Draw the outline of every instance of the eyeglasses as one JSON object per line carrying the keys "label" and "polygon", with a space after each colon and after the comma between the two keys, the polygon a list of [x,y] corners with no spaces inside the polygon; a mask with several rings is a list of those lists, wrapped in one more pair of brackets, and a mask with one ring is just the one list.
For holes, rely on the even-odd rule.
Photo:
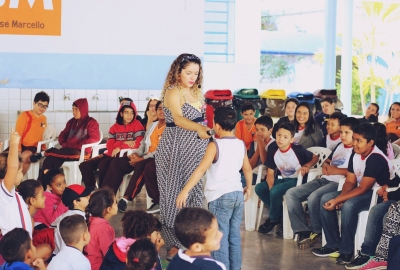
{"label": "eyeglasses", "polygon": [[48,108],[48,106],[43,104],[39,102],[35,103],[39,106],[39,108],[47,110]]}

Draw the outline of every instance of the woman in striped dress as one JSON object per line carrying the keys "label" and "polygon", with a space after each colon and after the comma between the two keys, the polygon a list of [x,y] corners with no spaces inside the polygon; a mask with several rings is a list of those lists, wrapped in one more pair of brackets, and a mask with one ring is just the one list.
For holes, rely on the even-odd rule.
{"label": "woman in striped dress", "polygon": [[[174,232],[174,224],[175,218],[179,211],[176,207],[176,198],[202,159],[210,136],[206,132],[210,129],[202,125],[203,119],[202,109],[203,103],[203,97],[200,86],[202,82],[202,72],[201,61],[197,56],[190,54],[182,54],[173,61],[165,82],[161,97],[164,107],[166,126],[155,154],[155,158],[158,184],[160,195],[160,211],[162,227],[162,235],[165,240],[167,251],[168,251],[167,258],[170,259],[178,252],[178,249],[181,245]],[[200,181],[197,186],[190,192],[186,205],[189,207],[202,207],[202,184]]]}

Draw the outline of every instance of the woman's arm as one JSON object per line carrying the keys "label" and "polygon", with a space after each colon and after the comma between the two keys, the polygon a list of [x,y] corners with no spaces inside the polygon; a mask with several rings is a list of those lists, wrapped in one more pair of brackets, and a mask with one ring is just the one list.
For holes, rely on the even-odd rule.
{"label": "woman's arm", "polygon": [[207,139],[210,137],[206,132],[211,129],[207,127],[192,121],[188,119],[183,116],[181,107],[182,105],[181,100],[181,96],[178,89],[176,88],[166,91],[164,98],[164,103],[167,108],[171,111],[175,124],[180,127],[189,130],[196,131],[201,139]]}

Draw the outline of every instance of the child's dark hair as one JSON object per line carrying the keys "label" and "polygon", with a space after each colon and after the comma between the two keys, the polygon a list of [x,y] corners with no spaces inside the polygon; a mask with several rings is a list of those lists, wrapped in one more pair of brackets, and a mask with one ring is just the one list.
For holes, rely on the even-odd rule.
{"label": "child's dark hair", "polygon": [[195,243],[204,243],[206,238],[205,233],[210,227],[212,222],[215,217],[211,212],[206,210],[202,208],[193,208],[189,207],[187,208],[183,208],[178,214],[175,220],[174,227],[176,236],[183,246],[188,249]]}
{"label": "child's dark hair", "polygon": [[346,117],[340,112],[335,112],[329,116],[329,119],[337,119],[339,123],[340,126],[341,119],[342,120]]}
{"label": "child's dark hair", "polygon": [[[1,153],[0,154],[0,179],[4,179],[7,171],[7,163],[9,152],[3,152]],[[18,157],[20,165],[21,167],[22,165],[22,159],[19,155]]]}
{"label": "child's dark hair", "polygon": [[377,134],[376,129],[374,126],[369,123],[365,123],[358,125],[353,131],[353,133],[355,133],[361,136],[367,140],[367,143],[369,143],[372,139],[374,142],[373,146],[374,144],[375,146],[376,134]]}
{"label": "child's dark hair", "polygon": [[162,103],[162,101],[157,101],[156,105],[155,106],[155,110],[157,111],[159,107]]}
{"label": "child's dark hair", "polygon": [[386,131],[386,126],[383,124],[378,122],[371,124],[375,127],[376,131],[376,135],[375,144],[387,157],[388,149],[388,139]]}
{"label": "child's dark hair", "polygon": [[369,123],[373,123],[378,122],[378,116],[372,114],[367,118],[369,119],[367,119]]}
{"label": "child's dark hair", "polygon": [[36,103],[40,101],[47,102],[49,103],[50,102],[50,98],[48,94],[46,92],[42,91],[41,91],[37,93],[34,98],[34,102]]}
{"label": "child's dark hair", "polygon": [[55,180],[57,175],[64,175],[64,173],[59,169],[50,169],[45,172],[43,177],[42,180],[42,185],[44,190],[47,190],[47,186],[52,184]]}
{"label": "child's dark hair", "polygon": [[[132,107],[131,102],[127,101],[125,101],[119,110],[117,115],[116,120],[117,124],[122,125],[123,125],[123,116],[121,116],[121,112],[122,114],[126,108],[133,110],[133,114],[134,114],[132,121],[134,121],[136,117],[136,113],[134,108]],[[129,106],[128,104],[124,105],[126,104],[124,103],[129,103]]]}
{"label": "child's dark hair", "polygon": [[327,103],[333,104],[334,102],[333,98],[329,97],[324,97],[326,98],[322,98],[320,101],[320,103],[325,102],[329,102]]}
{"label": "child's dark hair", "polygon": [[309,115],[307,122],[305,124],[304,135],[307,136],[315,132],[317,128],[320,128],[315,123],[313,114],[309,104],[306,102],[300,102],[297,106],[295,110],[295,116],[294,121],[295,131],[296,133],[299,129],[300,125],[298,121],[296,116],[297,112],[300,107],[305,107],[308,109]]}
{"label": "child's dark hair", "polygon": [[340,126],[346,126],[350,128],[350,130],[354,131],[354,130],[360,123],[361,122],[357,119],[353,117],[347,117],[343,119],[340,122]]}
{"label": "child's dark hair", "polygon": [[299,103],[299,101],[295,98],[289,98],[287,99],[286,99],[284,104],[284,108],[286,108],[287,104],[290,102],[292,102],[296,104],[296,107]]}
{"label": "child's dark hair", "polygon": [[125,269],[130,270],[151,270],[154,266],[157,261],[158,257],[158,253],[156,248],[154,244],[148,239],[143,238],[136,241],[130,247],[127,253],[127,265]]}
{"label": "child's dark hair", "polygon": [[20,185],[19,185],[17,190],[20,195],[27,204],[30,205],[29,199],[31,198],[35,198],[37,195],[39,191],[40,187],[42,187],[41,183],[39,181],[31,179],[23,181]]}
{"label": "child's dark hair", "polygon": [[283,123],[279,126],[278,130],[281,129],[281,128],[286,130],[290,132],[292,137],[294,137],[295,133],[295,126],[291,123],[289,122],[285,122]]}
{"label": "child's dark hair", "polygon": [[391,109],[393,105],[397,105],[400,106],[400,102],[393,102],[390,107],[389,109],[388,116],[389,118],[393,117],[391,115]]}
{"label": "child's dark hair", "polygon": [[4,235],[0,242],[0,253],[3,258],[7,263],[20,262],[24,262],[26,254],[31,247],[31,239],[29,233],[25,230],[21,228],[15,228]]}
{"label": "child's dark hair", "polygon": [[269,116],[262,116],[258,118],[257,118],[255,122],[255,126],[257,124],[265,126],[268,130],[272,128],[273,128],[273,121],[271,117]]}
{"label": "child's dark hair", "polygon": [[376,107],[376,116],[379,116],[379,110],[380,108],[378,104],[376,103],[370,103],[370,105],[372,105]]}
{"label": "child's dark hair", "polygon": [[161,224],[159,220],[152,215],[140,210],[135,210],[133,211],[132,210],[125,212],[121,220],[123,231],[123,235],[127,238],[137,239],[141,238],[145,238],[151,235],[155,231],[161,231]]}
{"label": "child's dark hair", "polygon": [[231,108],[227,107],[218,107],[214,112],[214,120],[215,124],[219,124],[223,130],[227,131],[231,131],[235,128],[236,122],[236,115],[235,111]]}
{"label": "child's dark hair", "polygon": [[114,192],[110,189],[106,187],[97,190],[90,196],[89,203],[86,209],[86,219],[89,224],[89,218],[90,216],[95,217],[102,217],[105,215],[107,207],[112,207],[115,201],[115,196]]}
{"label": "child's dark hair", "polygon": [[66,245],[73,245],[78,243],[83,233],[87,232],[88,228],[84,218],[80,215],[76,214],[77,215],[66,216],[68,217],[63,218],[61,222],[60,221],[59,229],[61,236]]}
{"label": "child's dark hair", "polygon": [[253,104],[254,103],[248,102],[250,101],[246,101],[242,104],[241,108],[240,108],[242,113],[243,113],[248,110],[251,110],[255,112],[256,110]]}
{"label": "child's dark hair", "polygon": [[133,100],[131,98],[127,97],[121,97],[123,96],[119,97],[119,101],[121,104],[122,101],[126,101],[133,102]]}

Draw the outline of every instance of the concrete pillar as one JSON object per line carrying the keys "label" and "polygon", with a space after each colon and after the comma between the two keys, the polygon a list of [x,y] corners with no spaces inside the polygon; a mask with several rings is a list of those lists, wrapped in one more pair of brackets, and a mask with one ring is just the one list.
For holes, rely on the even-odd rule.
{"label": "concrete pillar", "polygon": [[323,71],[324,69],[323,78],[323,89],[335,89],[336,64],[336,54],[335,50],[336,44],[336,24],[337,4],[337,0],[325,0],[325,6],[324,37],[323,44],[324,54],[324,58]]}

